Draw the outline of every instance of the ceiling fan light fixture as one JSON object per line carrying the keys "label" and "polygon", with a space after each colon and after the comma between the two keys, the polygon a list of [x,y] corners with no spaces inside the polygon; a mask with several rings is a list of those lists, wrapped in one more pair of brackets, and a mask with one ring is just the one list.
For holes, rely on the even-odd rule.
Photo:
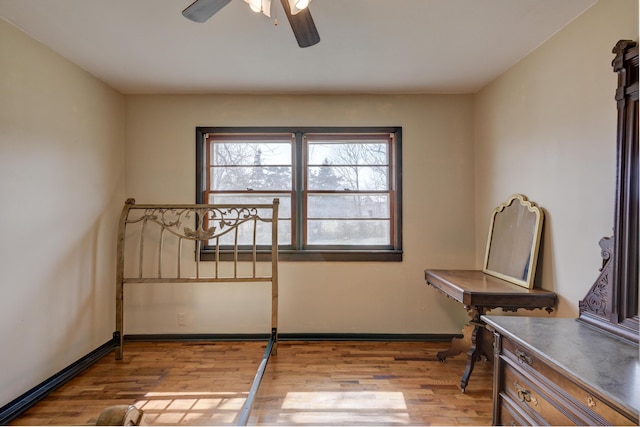
{"label": "ceiling fan light fixture", "polygon": [[258,13],[262,13],[268,17],[270,17],[271,4],[271,0],[244,0],[250,7],[252,11]]}
{"label": "ceiling fan light fixture", "polygon": [[288,0],[292,14],[295,15],[297,14],[308,7],[311,0]]}
{"label": "ceiling fan light fixture", "polygon": [[262,8],[262,1],[260,0],[249,0],[249,5],[252,11],[259,13],[261,12]]}
{"label": "ceiling fan light fixture", "polygon": [[[288,20],[299,47],[304,48],[315,45],[321,40],[308,8],[300,9],[295,5],[302,1],[299,6],[306,6],[312,0],[280,0],[283,9]],[[202,23],[206,21],[231,2],[231,0],[196,0],[181,12],[184,17],[194,22]],[[271,6],[271,0],[244,0],[253,10],[258,11],[258,5],[261,12],[270,18]],[[277,25],[277,18],[274,23]]]}

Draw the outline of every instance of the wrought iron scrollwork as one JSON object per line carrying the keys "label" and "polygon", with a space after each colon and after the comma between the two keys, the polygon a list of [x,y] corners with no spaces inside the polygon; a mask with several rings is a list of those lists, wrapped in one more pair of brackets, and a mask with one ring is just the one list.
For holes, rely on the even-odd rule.
{"label": "wrought iron scrollwork", "polygon": [[[151,221],[159,226],[164,230],[184,239],[204,241],[221,236],[234,229],[244,222],[256,220],[264,221],[265,219],[260,216],[257,208],[249,207],[227,207],[223,208],[211,207],[202,208],[195,207],[193,208],[151,208],[145,209],[141,216],[133,219],[128,219],[127,223],[131,223]],[[190,227],[186,224],[196,224]]]}

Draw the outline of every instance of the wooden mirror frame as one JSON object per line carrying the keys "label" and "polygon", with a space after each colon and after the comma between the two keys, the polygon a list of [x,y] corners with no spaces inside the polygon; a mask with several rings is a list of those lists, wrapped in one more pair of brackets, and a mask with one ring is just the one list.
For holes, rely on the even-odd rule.
{"label": "wooden mirror frame", "polygon": [[616,182],[614,228],[614,237],[602,239],[600,243],[604,261],[600,275],[584,299],[579,302],[580,320],[593,325],[638,344],[639,322],[638,312],[640,283],[639,276],[639,197],[640,179],[639,175],[638,112],[638,47],[636,41],[620,40],[613,49],[615,57],[612,63],[614,70],[618,75],[618,84],[616,95],[618,117],[617,121],[616,162]]}
{"label": "wooden mirror frame", "polygon": [[[541,209],[534,203],[528,200],[526,196],[519,194],[514,194],[505,202],[493,210],[491,218],[482,272],[529,289],[533,288],[544,215]],[[519,212],[524,212],[530,218],[512,218],[507,212],[520,207]],[[495,256],[496,252],[501,259],[495,260]],[[507,221],[513,221],[508,223],[502,223],[503,218]],[[523,268],[516,272],[513,268]],[[509,230],[501,230],[506,226]]]}

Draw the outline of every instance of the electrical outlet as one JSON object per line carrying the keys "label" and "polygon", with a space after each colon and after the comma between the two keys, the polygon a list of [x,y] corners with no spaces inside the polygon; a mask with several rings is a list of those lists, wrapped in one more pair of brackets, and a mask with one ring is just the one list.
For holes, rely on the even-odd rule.
{"label": "electrical outlet", "polygon": [[185,313],[177,313],[177,317],[178,325],[181,326],[186,326],[186,320]]}

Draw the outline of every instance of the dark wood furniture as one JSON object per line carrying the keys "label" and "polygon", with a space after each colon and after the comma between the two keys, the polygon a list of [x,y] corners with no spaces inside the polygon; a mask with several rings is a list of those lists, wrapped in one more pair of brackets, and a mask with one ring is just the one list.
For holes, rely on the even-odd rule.
{"label": "dark wood furniture", "polygon": [[613,49],[615,57],[612,63],[614,70],[618,76],[618,85],[615,97],[617,105],[617,163],[614,226],[614,236],[609,239],[605,238],[600,243],[605,264],[600,275],[585,297],[579,304],[580,320],[637,343],[639,332],[639,319],[638,314],[640,281],[639,276],[639,210],[640,184],[639,173],[640,153],[638,139],[638,47],[636,42],[621,39]]}
{"label": "dark wood furniture", "polygon": [[614,225],[614,236],[600,241],[604,263],[599,276],[579,306],[579,319],[553,319],[483,316],[483,320],[494,333],[494,377],[493,424],[544,425],[638,425],[640,408],[640,362],[638,356],[638,293],[640,286],[638,271],[639,257],[639,201],[640,193],[638,129],[638,48],[635,42],[622,40],[615,47],[614,71],[619,75],[616,96],[618,112],[617,147],[617,176]]}
{"label": "dark wood furniture", "polygon": [[463,338],[453,338],[449,349],[439,352],[436,357],[443,363],[447,357],[454,356],[462,352],[467,352],[468,357],[466,367],[461,379],[461,388],[464,393],[475,364],[483,355],[489,360],[493,360],[493,355],[490,335],[486,333],[481,316],[491,309],[500,308],[506,311],[514,311],[520,309],[545,309],[550,312],[556,304],[556,293],[544,290],[526,288],[476,270],[438,270],[426,269],[425,274],[426,283],[434,287],[449,297],[463,304],[471,318],[470,323],[463,328]]}
{"label": "dark wood furniture", "polygon": [[495,344],[493,424],[499,425],[638,425],[638,413],[640,409],[640,367],[638,360],[638,347],[573,319],[501,316],[483,316],[483,321],[496,333]]}

